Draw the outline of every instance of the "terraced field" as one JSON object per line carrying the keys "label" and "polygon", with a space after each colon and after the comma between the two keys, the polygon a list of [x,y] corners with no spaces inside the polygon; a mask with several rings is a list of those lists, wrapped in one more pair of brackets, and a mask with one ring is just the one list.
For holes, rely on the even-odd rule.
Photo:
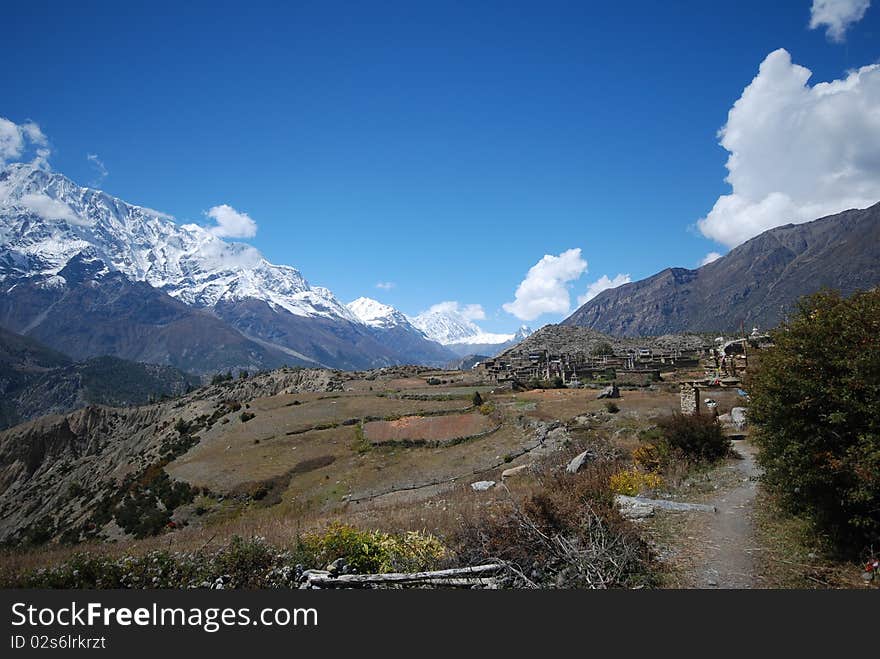
{"label": "terraced field", "polygon": [[428,416],[411,416],[388,421],[375,421],[364,424],[365,438],[374,445],[433,445],[440,446],[455,443],[485,435],[501,425],[483,413],[475,413]]}

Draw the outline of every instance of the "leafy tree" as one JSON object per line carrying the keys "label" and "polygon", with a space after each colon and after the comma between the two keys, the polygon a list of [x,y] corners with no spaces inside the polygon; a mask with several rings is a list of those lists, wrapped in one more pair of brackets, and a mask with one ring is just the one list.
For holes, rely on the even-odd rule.
{"label": "leafy tree", "polygon": [[760,368],[750,385],[751,403],[749,419],[758,426],[759,463],[764,467],[764,482],[788,510],[806,516],[842,550],[857,550],[867,545],[880,545],[880,291],[875,289],[846,299],[828,290],[800,300],[796,311],[771,335],[775,346],[760,355]]}
{"label": "leafy tree", "polygon": [[600,356],[613,355],[613,348],[610,343],[606,341],[602,341],[594,345],[591,351],[591,356]]}
{"label": "leafy tree", "polygon": [[475,391],[472,398],[472,403],[474,407],[480,407],[484,402],[482,397],[479,392],[480,391]]}

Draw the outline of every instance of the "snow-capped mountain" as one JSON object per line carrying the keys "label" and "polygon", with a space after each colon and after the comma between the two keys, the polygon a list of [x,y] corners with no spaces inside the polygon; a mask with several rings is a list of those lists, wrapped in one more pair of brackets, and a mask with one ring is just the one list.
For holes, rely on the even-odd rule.
{"label": "snow-capped mountain", "polygon": [[369,298],[361,297],[347,305],[349,309],[363,324],[369,328],[375,340],[385,346],[403,352],[413,361],[434,366],[443,366],[455,358],[456,354],[425,335],[423,331],[415,327],[403,313],[393,307]]}
{"label": "snow-capped mountain", "polygon": [[[248,244],[223,240],[211,227],[176,223],[170,216],[79,185],[44,165],[17,163],[0,170],[0,310],[0,325],[64,351],[65,337],[78,332],[77,358],[110,355],[172,365],[202,372],[225,367],[264,368],[285,363],[322,365],[335,368],[360,369],[406,363],[443,365],[457,354],[440,343],[465,343],[476,348],[510,341],[514,335],[487,334],[464,318],[426,316],[421,328],[395,308],[364,297],[345,306],[326,288],[311,285],[296,268],[269,263],[258,250]],[[164,324],[166,318],[174,318],[174,328]]]}
{"label": "snow-capped mountain", "polygon": [[431,339],[445,346],[460,356],[471,354],[496,354],[533,333],[529,327],[523,326],[514,334],[502,334],[485,332],[474,322],[457,310],[445,308],[441,309],[435,308],[409,319],[413,325],[422,331]]}
{"label": "snow-capped mountain", "polygon": [[367,297],[360,297],[347,305],[348,310],[362,323],[374,328],[387,329],[394,327],[413,327],[408,318],[401,312],[393,307]]}
{"label": "snow-capped mountain", "polygon": [[6,261],[0,267],[0,281],[11,274],[56,275],[73,256],[88,248],[93,249],[110,267],[123,273],[134,281],[143,281],[188,304],[201,307],[213,307],[222,302],[256,299],[299,316],[358,321],[327,288],[311,286],[296,268],[269,263],[252,245],[223,241],[207,228],[192,224],[178,225],[166,214],[128,203],[97,190],[79,186],[64,176],[32,164],[13,164],[0,173],[0,245]]}
{"label": "snow-capped mountain", "polygon": [[504,343],[513,339],[514,334],[497,334],[484,332],[478,325],[457,311],[451,310],[429,310],[410,319],[413,325],[421,330],[430,338],[444,345],[465,343],[482,344]]}

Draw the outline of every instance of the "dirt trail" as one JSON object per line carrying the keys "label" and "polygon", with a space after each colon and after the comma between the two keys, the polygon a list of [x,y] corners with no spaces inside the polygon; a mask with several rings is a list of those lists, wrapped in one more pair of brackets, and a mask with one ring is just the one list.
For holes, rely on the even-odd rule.
{"label": "dirt trail", "polygon": [[702,588],[749,588],[760,587],[756,562],[753,556],[755,549],[753,518],[753,506],[757,491],[757,478],[759,471],[755,461],[755,449],[747,439],[736,443],[735,448],[743,458],[720,468],[730,472],[724,476],[732,476],[733,484],[720,489],[718,494],[707,502],[717,507],[717,514],[703,517],[693,537],[694,547],[693,559],[689,577],[693,587]]}

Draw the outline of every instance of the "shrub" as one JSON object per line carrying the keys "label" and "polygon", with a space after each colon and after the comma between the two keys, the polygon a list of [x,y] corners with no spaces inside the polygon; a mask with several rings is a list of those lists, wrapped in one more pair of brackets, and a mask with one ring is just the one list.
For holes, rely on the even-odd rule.
{"label": "shrub", "polygon": [[713,416],[699,414],[691,415],[675,414],[659,419],[657,423],[659,431],[670,450],[677,452],[686,458],[699,461],[714,462],[729,455],[731,450],[731,442],[723,433],[722,428]]}
{"label": "shrub", "polygon": [[605,407],[608,412],[612,414],[617,414],[620,410],[619,406],[613,401],[605,401]]}
{"label": "shrub", "polygon": [[669,455],[668,445],[662,442],[658,442],[658,444],[649,443],[645,443],[635,448],[632,453],[632,458],[634,463],[643,470],[651,472],[657,472],[664,468],[668,461]]}
{"label": "shrub", "polygon": [[240,420],[245,423],[252,419],[256,416],[254,413],[243,411],[240,416]]}
{"label": "shrub", "polygon": [[418,571],[430,569],[438,564],[446,552],[445,548],[439,540],[430,534],[413,531],[398,535],[394,535],[374,530],[366,531],[347,525],[337,523],[320,533],[311,533],[304,536],[302,542],[307,549],[314,553],[319,564],[327,564],[341,557],[353,572],[366,573],[401,571]]}
{"label": "shrub", "polygon": [[635,496],[645,490],[653,490],[662,486],[663,482],[662,477],[655,473],[647,473],[634,469],[630,469],[617,472],[610,477],[610,488],[617,494]]}
{"label": "shrub", "polygon": [[484,402],[479,408],[480,413],[487,416],[492,414],[496,409],[493,403],[489,402]]}
{"label": "shrub", "polygon": [[799,301],[796,311],[771,335],[775,346],[761,353],[760,368],[751,381],[749,420],[757,426],[756,438],[764,483],[786,509],[804,516],[842,551],[858,552],[864,546],[880,544],[880,387],[880,289],[843,298],[833,292],[824,291]]}
{"label": "shrub", "polygon": [[632,525],[625,521],[614,506],[609,480],[614,468],[606,462],[598,462],[573,475],[549,468],[537,474],[538,488],[521,500],[501,500],[462,519],[452,540],[458,565],[475,565],[485,561],[503,561],[511,566],[511,585],[518,587],[583,588],[629,587],[646,584],[650,579],[648,569],[651,557],[647,544],[638,536]]}
{"label": "shrub", "polygon": [[483,399],[479,392],[480,391],[475,391],[472,397],[472,406],[479,408],[483,403]]}

